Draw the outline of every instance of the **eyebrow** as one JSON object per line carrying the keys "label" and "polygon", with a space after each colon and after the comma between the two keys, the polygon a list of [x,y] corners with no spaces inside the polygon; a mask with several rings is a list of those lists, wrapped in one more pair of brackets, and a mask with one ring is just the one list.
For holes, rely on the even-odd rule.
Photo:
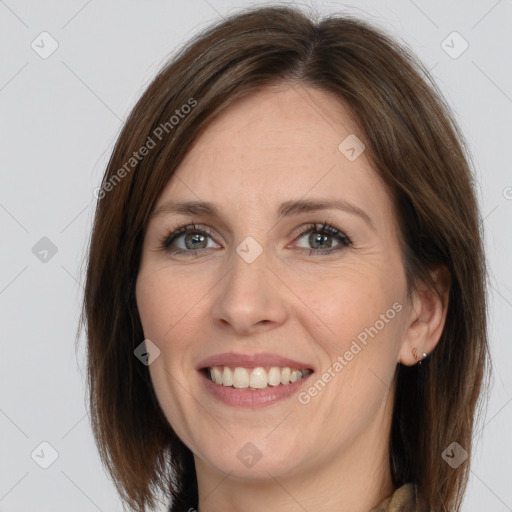
{"label": "eyebrow", "polygon": [[[341,210],[360,217],[375,231],[376,230],[372,220],[366,212],[360,208],[348,202],[341,200],[290,200],[281,204],[277,211],[278,217],[286,217],[311,212],[334,209]],[[177,201],[169,200],[151,212],[151,217],[155,217],[162,214],[173,213],[177,214],[202,215],[221,219],[222,215],[219,209],[214,203],[202,201]]]}

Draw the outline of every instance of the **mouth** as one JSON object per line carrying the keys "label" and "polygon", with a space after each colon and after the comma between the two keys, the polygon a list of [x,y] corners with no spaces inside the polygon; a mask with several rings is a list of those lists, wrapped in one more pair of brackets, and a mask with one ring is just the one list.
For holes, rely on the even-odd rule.
{"label": "mouth", "polygon": [[314,373],[314,369],[307,364],[273,354],[245,354],[227,353],[210,357],[200,363],[196,369],[199,373],[205,389],[210,395],[227,405],[237,407],[248,407],[252,408],[269,405],[291,396],[297,392]]}
{"label": "mouth", "polygon": [[216,366],[204,368],[202,370],[207,379],[219,386],[241,389],[262,390],[270,387],[285,386],[303,379],[312,373],[311,368],[299,369],[287,367],[281,367],[273,366],[249,368],[242,367]]}

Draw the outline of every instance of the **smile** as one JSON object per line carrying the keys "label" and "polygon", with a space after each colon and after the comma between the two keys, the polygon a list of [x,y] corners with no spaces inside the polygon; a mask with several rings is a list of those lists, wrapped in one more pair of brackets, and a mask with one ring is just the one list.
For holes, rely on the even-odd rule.
{"label": "smile", "polygon": [[209,380],[220,386],[242,389],[262,390],[269,387],[285,386],[300,380],[311,374],[311,370],[307,369],[296,369],[288,367],[279,367],[275,366],[269,367],[257,367],[253,368],[221,366],[214,366],[206,369],[206,375]]}

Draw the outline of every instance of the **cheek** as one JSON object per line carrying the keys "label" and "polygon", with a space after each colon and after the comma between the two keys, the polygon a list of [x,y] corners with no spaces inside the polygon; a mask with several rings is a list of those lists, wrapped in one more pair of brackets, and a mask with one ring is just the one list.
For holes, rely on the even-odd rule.
{"label": "cheek", "polygon": [[138,309],[145,336],[162,345],[168,346],[167,340],[172,338],[173,334],[187,324],[187,318],[193,311],[194,305],[198,303],[201,297],[198,287],[191,286],[160,268],[148,267],[141,268],[136,285],[136,297]]}
{"label": "cheek", "polygon": [[321,423],[336,425],[336,429],[351,429],[347,424],[347,417],[362,425],[371,422],[372,418],[391,389],[391,385],[395,370],[402,325],[401,317],[405,310],[399,288],[379,275],[366,275],[364,279],[355,272],[327,281],[323,292],[316,291],[312,297],[313,309],[325,327],[315,341],[325,355],[321,373],[301,397],[303,403],[310,400]]}
{"label": "cheek", "polygon": [[311,287],[308,291],[308,301],[315,316],[321,320],[326,334],[326,339],[331,341],[330,345],[337,350],[343,349],[346,342],[356,338],[361,333],[360,339],[364,339],[364,333],[377,323],[377,331],[389,331],[396,314],[393,304],[400,301],[401,297],[398,288],[392,285],[379,275],[369,273],[364,275],[357,271],[344,270],[343,276],[331,276],[321,280],[316,287]]}
{"label": "cheek", "polygon": [[187,341],[191,340],[193,326],[188,320],[186,313],[190,311],[189,298],[180,293],[180,288],[175,279],[166,278],[164,271],[154,267],[148,266],[142,268],[137,279],[136,290],[136,300],[145,338],[149,339],[160,349],[160,354],[148,368],[153,386],[160,406],[171,426],[182,440],[189,441],[186,423],[183,419],[187,416],[188,393],[184,391],[183,383],[187,381],[190,371],[190,356],[191,344]]}
{"label": "cheek", "polygon": [[320,382],[308,396],[324,395],[322,400],[325,404],[338,403],[335,414],[341,418],[361,409],[361,404],[367,404],[369,411],[374,411],[382,399],[390,389],[396,365],[403,328],[404,302],[405,293],[398,272],[394,280],[388,279],[386,273],[373,271],[362,274],[359,269],[345,270],[344,275],[322,281],[324,290],[311,288],[312,308],[321,320],[323,334],[315,339],[325,356],[322,374],[317,377],[325,384],[325,389]]}
{"label": "cheek", "polygon": [[145,337],[150,339],[157,344],[161,337],[167,317],[165,313],[165,289],[152,279],[143,274],[139,274],[136,287],[136,296],[137,306]]}

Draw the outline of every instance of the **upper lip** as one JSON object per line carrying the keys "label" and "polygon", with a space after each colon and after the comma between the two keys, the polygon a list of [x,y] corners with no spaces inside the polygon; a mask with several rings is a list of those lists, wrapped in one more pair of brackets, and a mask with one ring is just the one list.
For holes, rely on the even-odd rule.
{"label": "upper lip", "polygon": [[213,355],[205,359],[198,364],[197,370],[201,370],[215,366],[222,366],[237,367],[252,368],[269,366],[282,367],[288,367],[298,369],[312,369],[309,364],[271,353],[244,354],[232,352]]}

